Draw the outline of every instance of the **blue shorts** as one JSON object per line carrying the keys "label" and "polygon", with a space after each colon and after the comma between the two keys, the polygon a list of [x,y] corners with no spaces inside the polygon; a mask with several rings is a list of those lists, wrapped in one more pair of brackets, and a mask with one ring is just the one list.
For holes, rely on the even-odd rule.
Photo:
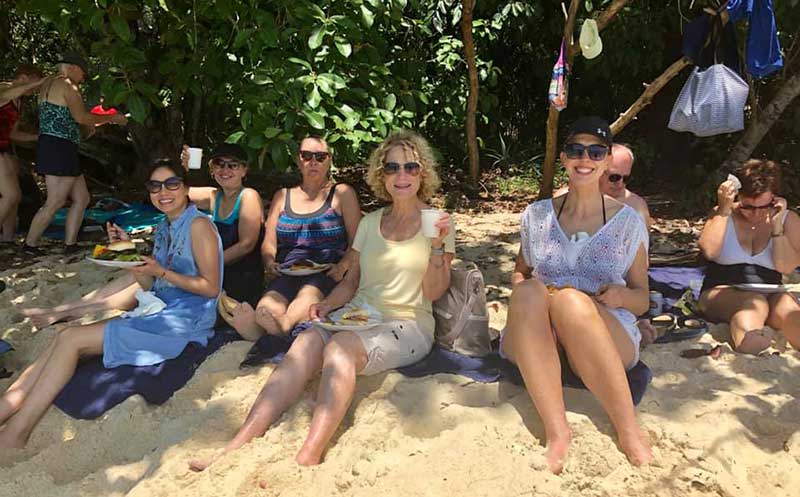
{"label": "blue shorts", "polygon": [[297,276],[281,275],[269,282],[266,289],[265,293],[272,291],[276,292],[285,298],[288,302],[292,302],[303,287],[310,286],[317,288],[326,297],[338,283],[323,272],[304,276]]}

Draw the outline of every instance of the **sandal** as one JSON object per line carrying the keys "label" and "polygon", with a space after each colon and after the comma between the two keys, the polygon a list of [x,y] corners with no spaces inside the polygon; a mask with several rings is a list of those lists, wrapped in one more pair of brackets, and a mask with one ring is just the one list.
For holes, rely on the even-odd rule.
{"label": "sandal", "polygon": [[662,336],[656,339],[654,343],[669,343],[696,338],[703,335],[708,332],[708,325],[704,320],[690,317],[678,317],[676,326],[670,329]]}

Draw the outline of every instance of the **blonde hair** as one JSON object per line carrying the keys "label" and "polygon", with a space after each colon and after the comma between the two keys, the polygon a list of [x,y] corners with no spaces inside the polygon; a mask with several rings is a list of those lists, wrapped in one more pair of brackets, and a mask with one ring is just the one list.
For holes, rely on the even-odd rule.
{"label": "blonde hair", "polygon": [[392,198],[385,187],[383,167],[386,156],[391,149],[398,146],[411,152],[420,165],[420,187],[416,196],[423,201],[427,201],[439,189],[441,182],[437,170],[438,165],[435,159],[431,148],[427,140],[417,133],[409,130],[400,130],[389,135],[373,152],[368,161],[368,170],[366,176],[366,181],[378,199],[391,202]]}

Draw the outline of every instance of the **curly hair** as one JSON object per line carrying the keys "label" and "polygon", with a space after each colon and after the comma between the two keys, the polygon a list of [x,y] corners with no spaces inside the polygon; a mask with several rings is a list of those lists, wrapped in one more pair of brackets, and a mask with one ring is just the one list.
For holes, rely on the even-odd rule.
{"label": "curly hair", "polygon": [[735,173],[740,180],[742,185],[739,194],[748,197],[754,197],[762,194],[766,192],[770,192],[776,195],[780,194],[782,176],[780,166],[772,160],[750,159],[737,169]]}
{"label": "curly hair", "polygon": [[368,161],[368,170],[366,176],[366,181],[378,199],[391,202],[392,198],[385,187],[383,167],[386,156],[393,147],[399,146],[411,152],[415,159],[420,163],[421,175],[420,187],[416,197],[423,201],[427,201],[439,189],[441,182],[437,170],[438,165],[428,141],[416,132],[409,130],[400,130],[389,135],[372,153]]}

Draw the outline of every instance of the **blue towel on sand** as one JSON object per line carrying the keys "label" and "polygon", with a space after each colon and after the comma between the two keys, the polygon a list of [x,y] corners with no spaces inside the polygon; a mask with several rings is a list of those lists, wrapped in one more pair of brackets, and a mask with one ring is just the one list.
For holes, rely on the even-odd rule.
{"label": "blue towel on sand", "polygon": [[55,405],[69,416],[79,419],[95,419],[133,395],[141,395],[148,403],[160,405],[167,401],[174,393],[185,385],[205,359],[225,344],[240,338],[233,331],[218,331],[209,341],[205,348],[193,343],[186,347],[180,356],[156,365],[139,367],[127,365],[109,369],[104,367],[101,357],[93,358],[80,364],[72,378],[55,400]]}
{"label": "blue towel on sand", "polygon": [[[118,208],[110,211],[103,208],[90,208],[85,210],[83,222],[84,225],[91,224],[101,226],[110,221],[115,223],[127,232],[156,226],[164,219],[164,214],[157,210],[151,203],[135,203],[133,204],[125,204]],[[46,233],[47,237],[53,239],[64,239],[64,227],[68,209],[59,209]],[[102,204],[102,200],[109,200],[104,198],[97,204]]]}
{"label": "blue towel on sand", "polygon": [[13,348],[9,343],[4,340],[0,340],[0,355],[2,355],[12,350],[13,350]]}
{"label": "blue towel on sand", "polygon": [[[505,379],[517,385],[524,385],[518,370],[513,364],[502,358],[495,352],[483,358],[469,357],[434,345],[430,354],[417,363],[397,370],[401,374],[411,377],[420,377],[435,374],[457,374],[482,383],[492,383]],[[243,362],[242,367],[254,366],[265,363],[275,363],[280,362],[293,341],[291,337],[264,336],[256,342]],[[641,361],[626,373],[634,404],[638,406],[653,376],[651,370]],[[576,388],[586,388],[580,379],[566,365],[562,367],[562,380],[565,386]],[[294,329],[293,337],[298,333]]]}

